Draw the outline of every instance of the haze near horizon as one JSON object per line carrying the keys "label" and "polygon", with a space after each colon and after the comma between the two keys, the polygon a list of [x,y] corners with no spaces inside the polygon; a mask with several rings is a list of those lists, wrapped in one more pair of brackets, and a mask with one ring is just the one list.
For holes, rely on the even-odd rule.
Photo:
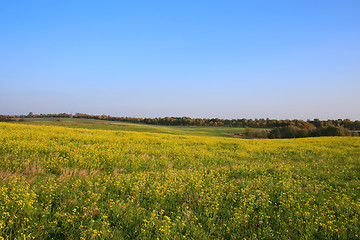
{"label": "haze near horizon", "polygon": [[65,112],[69,113],[108,114],[114,116],[149,117],[179,116],[217,118],[335,119],[344,118],[360,120],[360,5],[359,1],[160,1],[130,1],[126,2],[110,1],[7,1],[0,4],[0,27],[2,35],[0,42],[0,114],[55,113]]}

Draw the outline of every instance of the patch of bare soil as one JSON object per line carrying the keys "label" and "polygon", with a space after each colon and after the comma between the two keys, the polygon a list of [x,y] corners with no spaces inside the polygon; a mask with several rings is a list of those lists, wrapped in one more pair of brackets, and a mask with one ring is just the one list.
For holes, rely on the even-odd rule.
{"label": "patch of bare soil", "polygon": [[245,136],[245,134],[243,133],[222,133],[224,134],[234,138],[244,138]]}
{"label": "patch of bare soil", "polygon": [[108,123],[108,125],[122,126],[128,127],[129,125],[122,124],[114,123]]}

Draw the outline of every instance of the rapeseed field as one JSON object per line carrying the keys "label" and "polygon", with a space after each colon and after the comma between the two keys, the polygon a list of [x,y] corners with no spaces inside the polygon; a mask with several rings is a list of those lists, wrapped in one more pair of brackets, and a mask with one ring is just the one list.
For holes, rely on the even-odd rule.
{"label": "rapeseed field", "polygon": [[360,137],[331,137],[275,140],[239,139],[125,131],[99,130],[53,126],[40,126],[4,123],[0,123],[0,239],[360,239]]}

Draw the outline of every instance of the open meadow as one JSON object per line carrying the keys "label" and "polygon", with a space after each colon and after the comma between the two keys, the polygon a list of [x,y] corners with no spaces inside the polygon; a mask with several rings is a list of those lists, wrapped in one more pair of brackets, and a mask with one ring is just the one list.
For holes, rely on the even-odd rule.
{"label": "open meadow", "polygon": [[174,126],[142,124],[137,124],[126,122],[113,121],[101,120],[89,119],[67,118],[27,118],[25,122],[22,122],[22,124],[40,125],[55,126],[63,126],[71,128],[79,128],[94,129],[105,130],[128,131],[142,132],[159,133],[164,133],[174,135],[183,135],[206,136],[228,137],[232,134],[237,133],[242,133],[246,130],[244,128],[232,127],[222,127],[200,126]]}
{"label": "open meadow", "polygon": [[227,137],[223,133],[229,131],[243,131],[239,129],[153,126],[90,121],[60,121],[47,122],[0,123],[0,239],[226,239],[360,239],[360,137],[332,137],[289,139],[239,139]]}

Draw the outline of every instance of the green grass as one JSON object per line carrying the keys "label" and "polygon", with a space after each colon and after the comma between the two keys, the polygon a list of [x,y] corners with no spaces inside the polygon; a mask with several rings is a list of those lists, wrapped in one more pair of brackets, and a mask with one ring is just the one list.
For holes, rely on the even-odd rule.
{"label": "green grass", "polygon": [[209,136],[224,137],[230,137],[228,133],[240,133],[244,132],[244,128],[228,127],[218,127],[196,126],[165,126],[157,125],[137,124],[125,122],[110,121],[102,120],[88,119],[66,118],[31,118],[27,120],[26,118],[27,122],[20,122],[23,124],[43,125],[54,126],[61,126],[73,128],[99,129],[102,130],[129,131],[142,132],[159,133],[163,133],[177,135]]}

